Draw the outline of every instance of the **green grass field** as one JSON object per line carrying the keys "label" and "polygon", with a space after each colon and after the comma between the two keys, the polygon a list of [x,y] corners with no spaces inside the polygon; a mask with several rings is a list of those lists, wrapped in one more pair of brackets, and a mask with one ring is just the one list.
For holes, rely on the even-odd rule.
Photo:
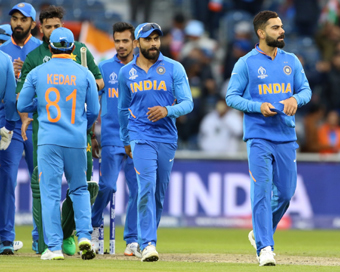
{"label": "green grass field", "polygon": [[[340,271],[340,231],[301,231],[297,230],[279,231],[275,234],[275,248],[277,267],[258,267],[255,257],[255,251],[248,242],[247,235],[250,230],[190,228],[170,229],[161,227],[158,232],[158,242],[157,249],[160,255],[160,261],[153,263],[143,263],[135,257],[125,257],[123,253],[125,246],[123,239],[123,230],[120,226],[116,231],[116,255],[97,256],[93,261],[83,261],[78,255],[70,257],[66,256],[64,261],[40,261],[40,255],[36,255],[31,249],[31,226],[21,226],[16,228],[16,240],[22,240],[25,246],[13,256],[0,256],[0,271],[59,271],[70,271],[74,272],[81,271],[162,271],[207,271],[211,272],[220,271],[287,271],[291,272],[316,271]],[[106,241],[105,248],[108,248],[108,229],[105,229]]]}

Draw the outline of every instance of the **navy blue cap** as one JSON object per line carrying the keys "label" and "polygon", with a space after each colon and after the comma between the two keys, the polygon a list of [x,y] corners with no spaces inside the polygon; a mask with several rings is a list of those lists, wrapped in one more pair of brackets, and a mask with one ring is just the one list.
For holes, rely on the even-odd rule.
{"label": "navy blue cap", "polygon": [[160,26],[158,24],[154,23],[144,23],[139,25],[138,25],[134,32],[135,36],[136,41],[137,40],[140,38],[144,38],[148,37],[151,33],[155,31],[161,36],[163,36],[163,33]]}
{"label": "navy blue cap", "polygon": [[31,4],[24,2],[22,2],[16,5],[10,10],[9,15],[11,15],[15,12],[18,11],[24,15],[26,17],[31,17],[34,22],[36,18],[36,12],[34,8]]}
{"label": "navy blue cap", "polygon": [[277,102],[273,103],[270,103],[276,108],[271,108],[270,110],[274,112],[277,112],[280,116],[282,120],[288,127],[295,128],[295,125],[294,116],[290,116],[286,115],[283,111],[284,107],[284,104]]}
{"label": "navy blue cap", "polygon": [[72,32],[68,29],[63,27],[59,27],[53,31],[50,37],[50,46],[55,49],[56,49],[63,51],[71,50],[74,44],[74,36]]}

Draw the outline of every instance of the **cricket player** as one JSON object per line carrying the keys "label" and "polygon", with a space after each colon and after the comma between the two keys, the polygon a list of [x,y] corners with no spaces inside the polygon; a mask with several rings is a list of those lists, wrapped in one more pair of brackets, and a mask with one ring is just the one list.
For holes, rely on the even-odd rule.
{"label": "cricket player", "polygon": [[121,68],[118,78],[119,88],[118,106],[120,129],[120,136],[126,152],[133,160],[138,182],[137,218],[138,241],[142,254],[141,261],[156,261],[160,258],[156,250],[157,230],[163,208],[164,197],[166,192],[177,146],[177,131],[175,123],[176,118],[192,111],[193,107],[192,97],[186,73],[182,65],[178,62],[163,56],[160,52],[160,38],[163,34],[160,26],[155,23],[142,23],[135,29],[135,45],[139,47],[140,53],[128,64]]}
{"label": "cricket player", "polygon": [[[12,242],[13,242],[14,236],[14,225],[15,203],[14,191],[16,184],[18,170],[20,161],[24,150],[25,150],[25,158],[30,176],[32,175],[33,169],[33,154],[32,131],[32,127],[29,125],[27,132],[27,141],[24,142],[21,136],[21,121],[19,120],[16,125],[11,143],[7,150],[0,151],[0,175],[2,183],[1,186],[4,186],[3,184],[13,184],[6,190],[2,189],[6,187],[0,188],[0,198],[5,199],[4,195],[11,195],[7,200],[11,202],[5,204],[7,209],[8,217],[6,229],[12,226],[12,236],[5,238]],[[16,5],[10,10],[11,20],[10,22],[13,33],[10,39],[0,46],[0,50],[6,53],[10,56],[13,63],[16,78],[18,78],[23,62],[25,59],[27,54],[36,48],[41,44],[41,41],[31,36],[31,30],[35,27],[36,23],[35,22],[36,12],[32,5],[28,3],[23,2]],[[5,121],[3,113],[3,106],[0,106],[0,127],[2,127]],[[33,240],[37,239],[38,235],[34,220],[33,219],[34,228],[32,232]]]}
{"label": "cricket player", "polygon": [[[23,112],[32,111],[31,106],[34,97],[37,96],[37,104],[39,125],[38,142],[38,160],[44,235],[44,240],[48,247],[41,256],[41,260],[55,260],[64,259],[62,251],[63,234],[60,215],[60,205],[62,176],[64,172],[69,186],[69,195],[73,203],[75,223],[79,244],[83,259],[91,259],[96,257],[90,242],[92,230],[90,214],[91,210],[89,193],[87,189],[86,172],[86,147],[87,143],[86,130],[91,128],[99,113],[99,104],[96,83],[92,73],[86,68],[76,63],[72,59],[71,54],[74,50],[74,38],[72,32],[66,28],[60,27],[53,31],[50,38],[50,49],[53,55],[50,61],[33,69],[27,76],[18,101],[18,111]],[[87,106],[85,111],[85,102]]]}
{"label": "cricket player", "polygon": [[288,208],[291,199],[295,192],[297,179],[296,152],[298,146],[296,142],[295,123],[295,115],[297,108],[303,106],[311,100],[311,91],[301,63],[295,55],[282,50],[285,44],[284,39],[285,33],[281,20],[275,12],[269,11],[262,11],[256,15],[253,21],[255,32],[259,39],[259,42],[252,51],[238,60],[233,69],[226,96],[226,101],[229,106],[244,112],[244,139],[247,143],[248,160],[251,183],[251,196],[253,229],[248,236],[251,243],[257,251],[259,266],[268,266],[276,264],[273,251],[274,245],[273,235],[279,222]]}
{"label": "cricket player", "polygon": [[[8,149],[12,139],[16,121],[20,119],[16,109],[16,98],[14,90],[16,86],[13,66],[10,57],[6,54],[0,51],[0,78],[1,82],[0,87],[0,98],[1,104],[4,108],[2,112],[5,123],[1,122],[0,137],[1,135],[0,144],[0,150],[4,150]],[[10,255],[14,253],[14,247],[13,243],[15,235],[14,228],[14,207],[10,207],[15,204],[14,194],[16,182],[12,182],[8,179],[4,179],[4,177],[0,175],[0,183],[1,187],[0,191],[2,203],[0,210],[0,254],[5,255]],[[3,153],[1,151],[0,156],[2,161],[6,160]]]}
{"label": "cricket player", "polygon": [[[21,71],[21,75],[17,83],[17,93],[20,92],[25,81],[27,74],[36,67],[51,60],[52,54],[49,49],[49,42],[52,31],[59,27],[63,26],[63,21],[64,11],[62,7],[52,5],[42,11],[39,16],[40,24],[40,30],[43,35],[43,43],[37,48],[28,54]],[[64,233],[63,252],[68,255],[75,255],[76,247],[73,235],[74,227],[73,213],[72,206],[72,202],[68,195],[63,203],[62,214],[62,224]],[[41,210],[39,185],[37,172],[34,172],[31,180],[31,184],[33,196],[33,208],[40,239],[36,238],[33,242],[34,248],[31,248],[38,253],[42,253],[46,247],[44,243],[43,238],[41,219]],[[98,146],[97,140],[93,134],[91,129],[89,129],[87,135],[87,180],[90,181],[92,174],[92,146]],[[105,86],[100,72],[91,53],[88,49],[86,57],[88,68],[95,77],[98,91]],[[37,117],[39,113],[35,112],[33,118],[33,161],[34,169],[37,165],[37,140],[39,125]],[[79,64],[81,63],[81,56],[80,49],[86,46],[82,43],[75,41],[75,48],[71,55],[72,59]],[[88,184],[91,195],[91,203],[93,203],[98,189],[97,183],[93,182]],[[22,137],[26,140],[26,130],[32,119],[26,117],[22,126]]]}
{"label": "cricket player", "polygon": [[12,33],[11,26],[8,24],[2,24],[4,25],[0,25],[0,45],[1,45],[7,41],[7,40],[11,39]]}
{"label": "cricket player", "polygon": [[118,176],[123,164],[124,168],[125,176],[129,190],[129,198],[125,221],[124,238],[126,242],[126,247],[124,255],[141,257],[137,235],[137,200],[138,188],[136,176],[132,159],[126,155],[124,147],[119,135],[118,106],[119,89],[118,86],[118,75],[121,68],[133,59],[134,39],[134,28],[131,24],[123,22],[118,22],[113,25],[113,36],[117,53],[113,58],[104,61],[99,64],[99,68],[104,80],[105,87],[101,93],[101,101],[102,105],[101,116],[101,141],[102,151],[101,153],[102,159],[99,183],[99,191],[92,209],[92,224],[93,228],[92,239],[92,243],[98,251],[99,247],[99,228],[102,222],[102,217],[103,211],[111,199],[112,194],[116,192],[116,184]]}

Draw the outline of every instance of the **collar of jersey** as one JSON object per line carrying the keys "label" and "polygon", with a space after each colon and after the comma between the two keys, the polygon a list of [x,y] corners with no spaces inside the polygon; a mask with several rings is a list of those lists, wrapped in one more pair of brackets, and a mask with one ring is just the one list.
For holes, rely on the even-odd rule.
{"label": "collar of jersey", "polygon": [[[136,62],[136,61],[140,54],[138,53],[134,58],[132,61],[132,64],[137,65]],[[163,60],[164,57],[163,56],[161,52],[160,53],[158,59],[155,63],[156,63]]]}
{"label": "collar of jersey", "polygon": [[[260,53],[271,59],[273,59],[271,57],[262,51],[259,47],[259,43],[258,42],[255,46],[255,49]],[[276,48],[275,54],[275,58],[278,52],[278,48]]]}
{"label": "collar of jersey", "polygon": [[[26,44],[30,39],[32,37],[31,33],[25,41],[24,44],[25,46]],[[18,46],[14,40],[12,35],[11,37],[11,40],[13,44]]]}
{"label": "collar of jersey", "polygon": [[51,58],[69,59],[73,59],[72,58],[70,54],[55,54],[51,56],[53,57]]}

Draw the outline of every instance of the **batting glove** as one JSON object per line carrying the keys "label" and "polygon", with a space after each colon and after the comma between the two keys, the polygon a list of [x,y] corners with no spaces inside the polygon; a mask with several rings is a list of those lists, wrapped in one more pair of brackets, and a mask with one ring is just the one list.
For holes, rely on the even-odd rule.
{"label": "batting glove", "polygon": [[3,126],[0,130],[0,134],[1,138],[0,143],[0,150],[6,150],[8,147],[10,145],[13,134],[13,131],[10,131],[8,130],[4,127]]}

